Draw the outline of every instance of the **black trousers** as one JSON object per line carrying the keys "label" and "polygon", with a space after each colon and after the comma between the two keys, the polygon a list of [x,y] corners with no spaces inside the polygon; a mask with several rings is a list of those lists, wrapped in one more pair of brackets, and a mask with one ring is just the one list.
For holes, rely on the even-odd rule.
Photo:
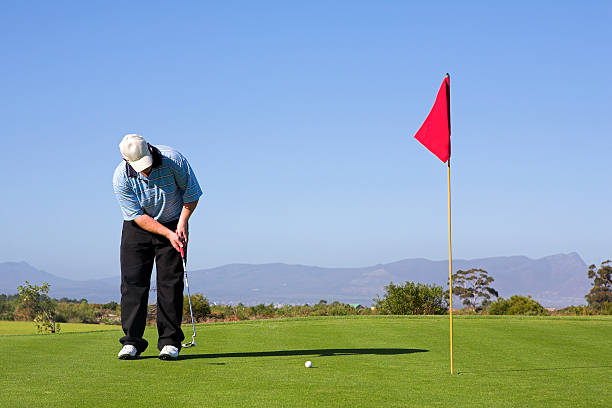
{"label": "black trousers", "polygon": [[[133,221],[124,221],[122,233],[120,253],[121,273],[121,319],[124,336],[119,341],[124,345],[134,345],[140,353],[144,352],[148,345],[147,341],[143,339],[146,322],[147,309],[153,263],[156,262],[157,276],[157,309],[158,349],[161,350],[166,345],[172,345],[180,349],[184,336],[181,326],[183,307],[183,267],[180,253],[174,249],[169,240],[162,236],[148,232],[140,227]],[[173,231],[176,229],[177,221],[161,223]]]}

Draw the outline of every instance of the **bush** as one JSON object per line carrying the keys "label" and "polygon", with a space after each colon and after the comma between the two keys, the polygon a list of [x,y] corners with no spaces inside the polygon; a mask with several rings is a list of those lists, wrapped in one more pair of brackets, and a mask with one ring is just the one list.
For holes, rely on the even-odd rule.
{"label": "bush", "polygon": [[591,308],[582,305],[578,306],[573,306],[573,305],[555,311],[554,314],[560,315],[573,316],[588,316],[596,314]]}
{"label": "bush", "polygon": [[263,304],[258,304],[260,305],[253,306],[248,308],[248,313],[249,317],[265,316],[266,317],[273,317],[276,315],[276,311],[274,305],[272,304],[267,305]]}
{"label": "bush", "polygon": [[384,314],[405,315],[446,314],[448,305],[447,296],[441,286],[433,285],[426,285],[419,283],[407,282],[403,285],[396,285],[392,283],[385,287],[386,293],[382,299],[378,298],[374,299],[377,309]]}
{"label": "bush", "polygon": [[333,303],[329,305],[328,311],[328,315],[331,316],[345,316],[353,314],[355,314],[354,309],[352,306],[338,302],[333,302]]}
{"label": "bush", "polygon": [[79,300],[75,298],[76,299],[66,298],[68,297],[63,297],[56,301],[63,303],[79,303],[79,304],[83,302],[88,303],[87,299],[83,298]]}
{"label": "bush", "polygon": [[84,300],[80,303],[75,303],[71,302],[67,303],[63,302],[57,303],[56,308],[56,321],[60,322],[81,323],[97,323],[101,317],[101,313],[94,305],[88,304],[86,300]]}
{"label": "bush", "polygon": [[103,309],[111,310],[113,311],[117,310],[117,309],[119,305],[117,302],[113,301],[110,302],[105,304],[102,304],[100,307]]}
{"label": "bush", "polygon": [[12,295],[0,294],[0,320],[13,320],[15,316],[15,310],[19,302],[19,294]]}
{"label": "bush", "polygon": [[[197,321],[204,321],[210,315],[211,311],[209,303],[207,298],[200,293],[198,293],[191,296],[191,300],[194,320]],[[183,307],[183,312],[184,320],[190,319],[189,298],[186,296],[184,296]]]}
{"label": "bush", "polygon": [[548,312],[536,301],[529,296],[527,297],[518,295],[514,295],[509,299],[500,298],[490,304],[487,312],[491,315],[527,315],[531,316],[542,315],[548,315]]}
{"label": "bush", "polygon": [[52,333],[56,332],[55,320],[56,314],[56,301],[48,296],[50,285],[46,282],[40,286],[30,284],[27,280],[25,283],[17,287],[19,294],[19,304],[16,312],[21,314],[29,320],[33,320],[39,333],[44,333],[48,332]]}

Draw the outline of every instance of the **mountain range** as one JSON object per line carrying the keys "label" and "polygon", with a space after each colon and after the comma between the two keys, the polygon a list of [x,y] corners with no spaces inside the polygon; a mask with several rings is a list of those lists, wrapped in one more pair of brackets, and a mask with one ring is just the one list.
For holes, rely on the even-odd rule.
{"label": "mountain range", "polygon": [[[278,263],[264,264],[230,264],[213,268],[189,271],[191,293],[200,292],[213,302],[227,304],[256,304],[261,303],[312,304],[322,300],[370,305],[375,297],[384,294],[384,286],[390,282],[401,283],[408,281],[437,284],[446,287],[448,276],[448,261],[433,261],[425,259],[407,259],[391,263],[352,268],[332,268]],[[492,286],[499,291],[500,295],[507,298],[514,294],[529,295],[547,307],[559,307],[586,303],[584,298],[591,286],[587,276],[587,266],[577,253],[553,255],[537,259],[520,256],[494,257],[468,260],[453,260],[453,269],[483,268],[495,279]],[[120,276],[94,280],[70,280],[39,270],[24,262],[0,262],[0,293],[12,294],[17,292],[17,286],[27,280],[36,285],[47,281],[51,286],[50,295],[54,297],[84,298],[96,303],[120,300]],[[150,300],[154,301],[156,293],[152,291]]]}

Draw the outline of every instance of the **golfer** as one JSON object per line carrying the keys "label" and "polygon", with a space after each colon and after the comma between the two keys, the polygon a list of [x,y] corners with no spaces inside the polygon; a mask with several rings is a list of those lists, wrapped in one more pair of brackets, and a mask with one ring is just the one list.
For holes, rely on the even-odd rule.
{"label": "golfer", "polygon": [[121,278],[121,319],[124,336],[119,340],[123,346],[118,355],[118,359],[135,359],[146,350],[148,343],[143,337],[145,327],[152,269],[155,260],[157,272],[157,321],[159,358],[165,360],[177,360],[184,336],[181,327],[183,304],[183,269],[180,249],[188,244],[188,221],[196,207],[202,192],[194,173],[184,156],[167,146],[151,146],[141,135],[129,134],[122,139],[119,147],[124,161],[114,170],[113,187],[124,217],[120,250]]}

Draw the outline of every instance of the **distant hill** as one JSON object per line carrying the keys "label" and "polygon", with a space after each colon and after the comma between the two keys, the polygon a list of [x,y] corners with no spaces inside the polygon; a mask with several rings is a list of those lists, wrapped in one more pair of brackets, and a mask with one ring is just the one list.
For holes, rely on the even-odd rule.
{"label": "distant hill", "polygon": [[52,274],[39,270],[24,262],[5,262],[0,264],[0,293],[11,294],[17,293],[17,286],[23,284],[26,280],[33,284],[39,285],[46,281],[51,285],[50,292],[51,296],[57,298],[66,297],[79,299],[85,298],[92,302],[107,302],[113,300],[117,301],[120,297],[120,278],[118,272],[116,278],[109,278],[94,280],[74,280],[62,278]]}
{"label": "distant hill", "polygon": [[[350,303],[371,304],[373,298],[384,293],[384,286],[390,282],[401,283],[409,281],[446,285],[448,277],[448,262],[423,259],[408,259],[390,263],[357,268],[326,268],[311,266],[276,263],[270,264],[231,264],[209,269],[189,271],[191,292],[201,292],[212,301],[231,304],[283,303],[294,304],[315,303],[322,299]],[[584,296],[590,289],[590,284],[586,277],[587,266],[577,253],[554,255],[538,259],[532,259],[522,256],[497,257],[467,260],[454,260],[453,269],[483,268],[495,278],[494,286],[504,298],[514,294],[531,295],[545,306],[560,307],[585,303]],[[16,293],[16,286],[27,280],[33,283],[49,282],[51,286],[51,295],[57,297],[86,298],[93,302],[119,301],[119,271],[116,278],[81,281],[65,279],[36,269],[26,263],[0,263],[0,293]]]}

